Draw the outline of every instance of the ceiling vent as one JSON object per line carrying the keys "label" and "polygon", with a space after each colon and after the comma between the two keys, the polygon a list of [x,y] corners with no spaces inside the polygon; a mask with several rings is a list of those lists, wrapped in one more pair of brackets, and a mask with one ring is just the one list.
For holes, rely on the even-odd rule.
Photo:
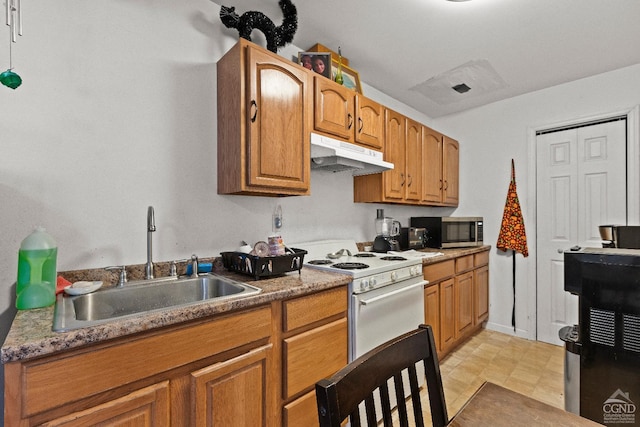
{"label": "ceiling vent", "polygon": [[411,88],[411,90],[418,92],[435,102],[441,105],[449,104],[470,98],[490,93],[508,87],[504,81],[493,68],[487,60],[474,60],[455,68],[433,77]]}
{"label": "ceiling vent", "polygon": [[461,94],[468,92],[471,88],[467,85],[465,83],[461,83],[452,87],[452,89]]}

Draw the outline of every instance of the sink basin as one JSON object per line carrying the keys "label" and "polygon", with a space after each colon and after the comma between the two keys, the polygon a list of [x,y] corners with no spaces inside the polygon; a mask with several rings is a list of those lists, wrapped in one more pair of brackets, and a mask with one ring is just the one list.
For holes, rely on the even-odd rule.
{"label": "sink basin", "polygon": [[196,278],[184,278],[169,280],[165,279],[149,280],[126,283],[124,287],[107,289],[88,294],[73,297],[58,295],[54,311],[54,320],[53,331],[64,331],[96,325],[123,318],[171,308],[182,307],[205,302],[224,300],[254,295],[262,292],[259,288],[223,277],[214,275],[203,275]]}

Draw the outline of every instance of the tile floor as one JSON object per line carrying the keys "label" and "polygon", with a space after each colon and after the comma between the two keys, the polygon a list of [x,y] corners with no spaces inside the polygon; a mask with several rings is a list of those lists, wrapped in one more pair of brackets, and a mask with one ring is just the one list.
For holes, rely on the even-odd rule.
{"label": "tile floor", "polygon": [[[519,338],[493,331],[483,329],[443,359],[440,363],[448,414],[451,419],[484,381],[489,381],[529,396],[557,407],[564,409],[564,384],[563,380],[564,362],[564,347]],[[429,408],[426,392],[423,392],[423,410]],[[425,419],[430,422],[430,415],[426,414]]]}

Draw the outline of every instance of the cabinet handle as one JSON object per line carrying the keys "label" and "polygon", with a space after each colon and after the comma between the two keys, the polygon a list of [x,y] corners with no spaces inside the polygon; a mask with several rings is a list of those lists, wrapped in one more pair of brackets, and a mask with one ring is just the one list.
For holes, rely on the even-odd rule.
{"label": "cabinet handle", "polygon": [[348,129],[351,129],[354,123],[353,122],[353,117],[350,112],[348,115]]}
{"label": "cabinet handle", "polygon": [[363,128],[363,124],[364,124],[362,119],[360,118],[358,118],[359,123],[359,127],[358,132],[361,133],[362,133]]}
{"label": "cabinet handle", "polygon": [[445,191],[448,190],[448,181],[444,181],[445,184],[444,189]]}
{"label": "cabinet handle", "polygon": [[408,186],[409,188],[412,184],[412,176],[410,175],[408,175],[409,181]]}
{"label": "cabinet handle", "polygon": [[400,173],[401,178],[401,182],[400,185],[403,186],[404,186],[405,180],[404,173]]}
{"label": "cabinet handle", "polygon": [[443,190],[443,181],[441,178],[440,183],[440,188],[438,189]]}
{"label": "cabinet handle", "polygon": [[255,100],[252,100],[251,103],[251,107],[250,107],[253,111],[253,113],[250,120],[251,120],[252,123],[256,121],[258,109],[257,104]]}

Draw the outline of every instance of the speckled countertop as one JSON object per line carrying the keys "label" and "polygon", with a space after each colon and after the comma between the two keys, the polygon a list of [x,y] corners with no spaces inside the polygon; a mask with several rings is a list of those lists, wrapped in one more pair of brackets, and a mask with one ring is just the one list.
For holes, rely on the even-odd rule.
{"label": "speckled countertop", "polygon": [[276,300],[285,299],[339,286],[350,282],[350,277],[346,275],[328,273],[303,267],[299,273],[295,271],[279,277],[255,281],[246,276],[230,273],[224,275],[263,289],[260,294],[233,300],[214,302],[204,302],[189,306],[160,311],[86,328],[65,332],[52,332],[53,311],[53,306],[37,309],[18,311],[1,350],[1,363],[30,359],[85,345],[180,323],[192,320],[266,304]]}
{"label": "speckled countertop", "polygon": [[[65,332],[52,332],[53,306],[39,309],[18,311],[3,345],[1,349],[0,359],[2,363],[29,359],[94,343],[219,314],[231,312],[344,285],[350,282],[350,276],[324,272],[308,268],[302,268],[299,275],[296,270],[283,276],[255,281],[245,276],[227,272],[219,265],[215,265],[214,272],[251,285],[261,288],[262,292],[258,295],[224,301],[204,302],[186,307],[175,308],[119,320],[96,326]],[[105,287],[114,285],[114,274],[100,269],[63,272],[61,275],[71,281],[82,280],[105,280]],[[422,251],[440,252],[444,255],[423,259],[423,265],[429,264],[489,250],[490,246],[473,248],[451,249],[438,250],[426,249]],[[144,270],[143,266],[132,266],[128,269],[130,280],[141,279]],[[160,277],[168,274],[168,264],[158,266],[156,271]]]}

